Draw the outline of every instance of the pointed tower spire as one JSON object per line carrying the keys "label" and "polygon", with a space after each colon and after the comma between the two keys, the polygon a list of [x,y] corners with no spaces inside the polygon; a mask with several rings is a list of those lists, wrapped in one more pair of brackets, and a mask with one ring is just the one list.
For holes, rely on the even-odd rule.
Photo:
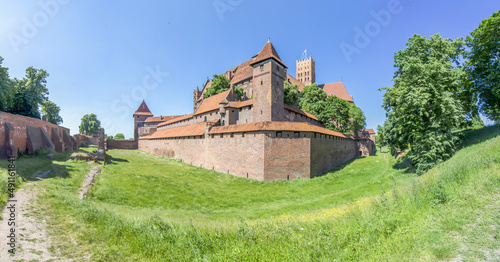
{"label": "pointed tower spire", "polygon": [[273,59],[284,67],[287,68],[285,64],[283,63],[274,47],[270,41],[271,40],[269,40],[253,61],[251,65],[253,65],[265,60],[269,59]]}

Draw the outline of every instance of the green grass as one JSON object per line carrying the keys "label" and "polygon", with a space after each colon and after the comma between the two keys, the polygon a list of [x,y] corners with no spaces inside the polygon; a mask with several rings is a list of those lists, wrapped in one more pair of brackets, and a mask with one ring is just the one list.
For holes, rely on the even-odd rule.
{"label": "green grass", "polygon": [[239,178],[194,167],[175,161],[137,151],[112,150],[106,164],[90,197],[83,201],[76,198],[78,188],[90,166],[83,161],[66,161],[64,155],[44,168],[60,165],[52,177],[41,182],[48,192],[40,201],[51,215],[48,219],[51,233],[57,237],[55,244],[63,255],[79,260],[100,261],[258,261],[333,261],[426,261],[447,260],[457,257],[470,261],[500,259],[500,236],[497,232],[500,224],[500,126],[463,133],[463,148],[453,157],[420,177],[411,176],[411,169],[403,159],[396,161],[386,153],[354,160],[338,170],[310,180],[261,182]]}
{"label": "green grass", "polygon": [[380,182],[385,188],[389,188],[393,175],[398,183],[405,183],[412,178],[408,173],[390,168],[396,161],[385,154],[358,159],[338,170],[317,178],[309,180],[262,182],[232,176],[192,166],[170,159],[139,151],[111,150],[108,153],[109,163],[105,167],[91,195],[96,204],[103,204],[126,213],[131,209],[136,213],[147,215],[156,214],[180,220],[210,221],[231,219],[236,220],[261,218],[289,213],[320,210],[321,209],[351,202],[362,197],[380,193]]}

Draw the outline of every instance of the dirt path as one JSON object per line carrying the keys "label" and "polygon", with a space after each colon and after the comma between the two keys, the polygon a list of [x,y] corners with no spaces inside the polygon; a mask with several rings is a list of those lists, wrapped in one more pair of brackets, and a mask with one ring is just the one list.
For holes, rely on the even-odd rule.
{"label": "dirt path", "polygon": [[[23,185],[23,187],[16,191],[14,198],[10,199],[16,202],[8,202],[2,213],[3,220],[0,223],[0,261],[66,261],[68,260],[55,256],[51,251],[51,244],[46,232],[46,224],[41,208],[37,206],[37,197],[43,191],[36,182],[30,182]],[[10,239],[6,237],[10,234],[11,228],[15,228],[16,251],[14,256],[11,256],[8,251],[10,248],[7,244]],[[15,203],[15,226],[13,227],[8,225],[11,213],[8,207]]]}

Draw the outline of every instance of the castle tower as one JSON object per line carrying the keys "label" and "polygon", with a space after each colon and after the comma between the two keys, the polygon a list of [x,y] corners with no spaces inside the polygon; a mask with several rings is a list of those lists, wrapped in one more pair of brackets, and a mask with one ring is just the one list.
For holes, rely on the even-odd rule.
{"label": "castle tower", "polygon": [[287,68],[280,58],[270,41],[268,41],[264,47],[254,60],[251,65],[253,68],[253,122],[274,121],[285,121],[284,106],[284,81],[287,81]]}
{"label": "castle tower", "polygon": [[147,118],[153,116],[145,102],[143,101],[139,107],[133,115],[134,121],[134,140],[137,141],[139,137],[138,136],[138,130],[139,128],[144,126],[144,123]]}
{"label": "castle tower", "polygon": [[315,61],[311,58],[313,57],[309,57],[304,59],[296,61],[296,79],[303,83],[305,86],[310,85],[316,82],[315,75]]}
{"label": "castle tower", "polygon": [[202,94],[203,93],[199,90],[198,86],[197,86],[193,93],[193,99],[194,97],[193,103],[194,111],[192,112],[196,112],[196,111],[198,107],[199,106],[198,101],[200,98]]}

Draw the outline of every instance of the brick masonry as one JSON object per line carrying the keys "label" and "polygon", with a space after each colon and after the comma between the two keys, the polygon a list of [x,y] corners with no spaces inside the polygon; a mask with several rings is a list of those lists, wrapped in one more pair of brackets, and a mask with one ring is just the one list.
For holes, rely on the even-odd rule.
{"label": "brick masonry", "polygon": [[64,152],[64,150],[71,150],[76,147],[68,137],[66,144],[64,141],[64,135],[65,133],[69,135],[69,129],[38,119],[31,118],[23,116],[0,112],[0,158],[5,158],[16,155],[12,153],[13,149],[16,152],[25,152],[32,153],[36,150],[42,147],[54,147],[57,152]]}
{"label": "brick masonry", "polygon": [[186,163],[205,168],[242,177],[266,181],[275,180],[288,180],[304,178],[310,178],[320,175],[334,167],[356,157],[357,148],[355,140],[307,132],[299,133],[300,137],[295,137],[295,132],[281,132],[281,137],[277,137],[277,131],[260,131],[243,133],[225,134],[218,134],[193,137],[158,139],[154,140],[140,139],[139,144],[140,150],[167,157],[181,160]]}

